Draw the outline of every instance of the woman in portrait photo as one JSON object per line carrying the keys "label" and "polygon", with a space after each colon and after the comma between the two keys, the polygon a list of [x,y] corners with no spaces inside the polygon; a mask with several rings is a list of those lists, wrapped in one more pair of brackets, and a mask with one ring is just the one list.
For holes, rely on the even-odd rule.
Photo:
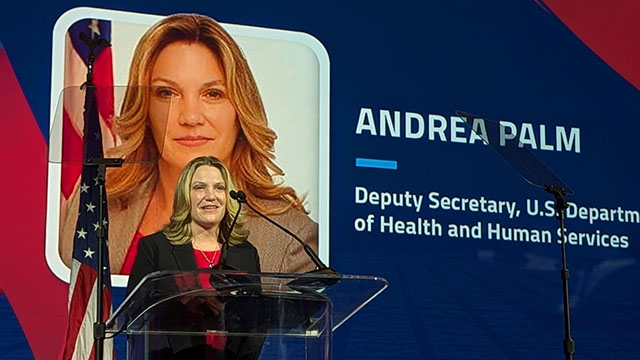
{"label": "woman in portrait photo", "polygon": [[[176,14],[163,19],[151,27],[143,36],[136,47],[130,67],[128,87],[119,116],[114,119],[119,144],[104,156],[125,158],[123,168],[107,170],[110,266],[113,274],[130,274],[135,259],[131,250],[136,248],[140,237],[158,232],[170,217],[176,183],[183,168],[197,156],[216,156],[227,166],[237,188],[245,191],[249,203],[296,234],[317,251],[318,245],[318,225],[310,219],[301,199],[294,189],[282,183],[283,172],[275,163],[274,148],[276,133],[269,128],[265,111],[256,83],[242,51],[228,33],[210,17],[193,14]],[[313,270],[313,265],[297,242],[249,210],[245,227],[251,233],[251,242],[259,252],[262,272],[302,272]],[[67,266],[70,262],[79,197],[76,190],[62,215],[60,237],[60,255]]]}

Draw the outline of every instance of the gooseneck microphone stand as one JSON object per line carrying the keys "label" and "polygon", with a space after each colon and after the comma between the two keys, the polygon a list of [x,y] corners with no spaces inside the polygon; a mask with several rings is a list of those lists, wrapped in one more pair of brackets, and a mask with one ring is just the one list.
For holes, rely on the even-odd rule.
{"label": "gooseneck microphone stand", "polygon": [[[83,163],[84,166],[98,166],[98,173],[96,181],[99,186],[99,211],[97,235],[98,249],[97,248],[98,264],[96,286],[97,297],[96,306],[96,312],[97,320],[94,324],[93,333],[95,348],[95,360],[102,360],[104,356],[104,344],[106,329],[105,323],[103,320],[103,311],[104,275],[106,268],[104,262],[105,247],[107,243],[108,234],[105,230],[106,226],[105,222],[104,205],[106,202],[105,192],[104,190],[106,167],[120,167],[122,164],[122,159],[110,159],[102,157],[96,158],[85,156]],[[79,37],[82,42],[89,47],[88,67],[86,81],[82,86],[87,92],[91,91],[93,96],[85,96],[84,113],[84,144],[85,154],[87,154],[87,144],[90,140],[89,127],[89,114],[96,109],[91,108],[97,106],[95,100],[95,85],[93,82],[93,69],[95,61],[95,50],[98,46],[103,47],[110,47],[111,45],[106,39],[93,39],[84,33],[81,33]]]}
{"label": "gooseneck microphone stand", "polygon": [[544,187],[546,191],[554,196],[555,202],[556,218],[560,221],[561,237],[561,276],[563,288],[563,308],[565,335],[563,342],[563,348],[566,360],[572,360],[575,352],[575,342],[571,336],[570,313],[569,284],[569,271],[567,267],[566,256],[566,245],[565,226],[564,222],[565,218],[565,211],[568,207],[568,204],[564,197],[565,193],[565,190],[556,186],[550,185],[545,185]]}
{"label": "gooseneck microphone stand", "polygon": [[244,203],[253,211],[267,221],[289,235],[301,245],[308,256],[312,261],[316,267],[315,273],[328,274],[337,274],[337,272],[325,265],[312,248],[298,237],[298,236],[283,226],[279,224],[262,213],[252,206],[247,200],[246,195],[242,190],[236,191],[232,190],[230,193],[230,197],[240,203]]}
{"label": "gooseneck microphone stand", "polygon": [[[230,269],[235,270],[226,264],[226,260],[228,244],[228,239],[231,235],[242,209],[242,202],[238,202],[238,209],[232,221],[229,232],[229,236],[225,239],[221,249],[222,253],[220,257],[220,262],[216,268],[220,270]],[[231,190],[230,195],[233,199],[237,201],[238,200],[234,196],[238,197],[234,190]]]}

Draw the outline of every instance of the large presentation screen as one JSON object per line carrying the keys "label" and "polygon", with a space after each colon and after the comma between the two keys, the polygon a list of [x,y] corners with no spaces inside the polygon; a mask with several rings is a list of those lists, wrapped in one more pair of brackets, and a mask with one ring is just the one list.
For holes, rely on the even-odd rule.
{"label": "large presentation screen", "polygon": [[[161,229],[170,219],[177,173],[196,155],[214,155],[229,167],[236,188],[245,191],[250,201],[316,250],[323,261],[340,273],[383,276],[390,286],[334,332],[332,352],[335,359],[554,359],[562,357],[565,334],[561,244],[565,244],[572,337],[576,340],[576,359],[634,359],[638,357],[640,256],[640,195],[636,154],[640,127],[635,110],[640,101],[640,54],[637,49],[639,7],[629,2],[537,0],[528,1],[392,3],[205,3],[187,0],[179,2],[92,3],[87,8],[65,1],[38,6],[14,1],[0,15],[0,69],[3,91],[0,102],[6,126],[2,136],[3,239],[0,258],[0,345],[13,358],[51,359],[65,342],[73,243],[107,224],[78,225],[79,215],[94,211],[96,204],[80,204],[81,195],[88,184],[82,182],[83,112],[88,52],[80,34],[109,41],[113,46],[97,50],[94,68],[102,142],[106,155],[125,158],[125,167],[107,170],[109,245],[114,307],[121,303],[140,239]],[[295,240],[249,211],[246,224],[263,272],[307,272],[315,267]],[[562,229],[548,184],[564,190],[567,203]],[[193,20],[205,27],[194,33],[187,29]],[[116,353],[123,353],[125,339],[117,339]],[[162,32],[171,25],[183,29],[177,32]]]}

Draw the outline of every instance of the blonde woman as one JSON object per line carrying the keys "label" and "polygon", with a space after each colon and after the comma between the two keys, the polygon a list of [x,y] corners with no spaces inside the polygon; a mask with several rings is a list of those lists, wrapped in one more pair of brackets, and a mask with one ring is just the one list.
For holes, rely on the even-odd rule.
{"label": "blonde woman", "polygon": [[[247,62],[238,45],[222,27],[209,17],[193,14],[176,14],[163,19],[148,30],[140,40],[134,54],[129,74],[128,89],[116,126],[121,143],[110,155],[124,157],[127,164],[120,169],[110,169],[107,178],[110,223],[109,246],[112,273],[129,274],[134,258],[131,252],[141,237],[158,231],[169,216],[176,183],[181,170],[193,157],[209,155],[216,156],[227,166],[238,188],[244,191],[252,205],[294,232],[317,251],[318,226],[308,216],[301,200],[292,188],[281,184],[277,179],[284,175],[273,159],[276,135],[268,126],[266,115],[257,86]],[[252,241],[260,254],[262,270],[266,272],[304,272],[314,268],[296,241],[252,213],[248,213],[246,227],[252,234]],[[79,195],[72,198],[61,225],[60,252],[64,261],[69,264]]]}
{"label": "blonde woman", "polygon": [[127,286],[127,293],[131,292],[144,276],[152,272],[162,270],[193,270],[211,268],[220,263],[223,245],[228,244],[225,251],[225,264],[239,270],[253,273],[260,272],[259,256],[254,246],[247,241],[249,233],[244,227],[246,218],[240,213],[232,229],[234,218],[238,211],[238,204],[229,197],[229,191],[233,189],[233,184],[229,173],[221,161],[214,157],[198,157],[189,162],[179,177],[173,201],[173,210],[168,224],[160,231],[142,238],[135,252],[133,266]]}
{"label": "blonde woman", "polygon": [[[245,272],[254,273],[260,272],[259,256],[256,249],[247,241],[248,233],[244,226],[244,217],[240,213],[234,227],[233,219],[238,212],[238,204],[229,198],[229,191],[234,188],[229,172],[219,160],[213,157],[198,157],[187,164],[183,172],[179,175],[173,203],[173,211],[168,224],[160,231],[140,239],[127,288],[127,295],[132,292],[145,275],[159,270],[177,270],[188,271],[211,268],[218,264],[222,256],[226,265]],[[253,359],[258,357],[263,342],[262,338],[231,337],[211,336],[205,337],[193,336],[152,336],[144,350],[149,353],[148,358],[160,359]],[[177,329],[183,326],[207,326],[202,324],[185,324],[180,322],[189,319],[206,323],[207,319],[193,319],[193,312],[201,308],[223,308],[223,304],[204,304],[197,299],[193,305],[178,303],[173,305],[171,314],[167,314],[164,325],[172,321],[178,321]],[[209,276],[200,276],[201,287],[206,288]]]}

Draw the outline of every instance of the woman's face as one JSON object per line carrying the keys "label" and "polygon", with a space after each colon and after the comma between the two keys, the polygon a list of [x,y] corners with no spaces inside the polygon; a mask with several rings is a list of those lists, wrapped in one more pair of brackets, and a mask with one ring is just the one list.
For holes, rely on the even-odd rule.
{"label": "woman's face", "polygon": [[191,208],[190,213],[192,221],[192,227],[197,226],[203,229],[208,229],[219,226],[224,216],[226,209],[226,184],[219,169],[212,166],[200,166],[195,172],[192,179],[190,189],[190,204]]}
{"label": "woman's face", "polygon": [[174,42],[161,50],[152,69],[151,78],[152,92],[149,113],[150,125],[162,160],[181,169],[192,159],[199,156],[216,156],[227,165],[238,134],[238,127],[235,110],[228,96],[224,71],[218,58],[210,49],[199,43]]}

